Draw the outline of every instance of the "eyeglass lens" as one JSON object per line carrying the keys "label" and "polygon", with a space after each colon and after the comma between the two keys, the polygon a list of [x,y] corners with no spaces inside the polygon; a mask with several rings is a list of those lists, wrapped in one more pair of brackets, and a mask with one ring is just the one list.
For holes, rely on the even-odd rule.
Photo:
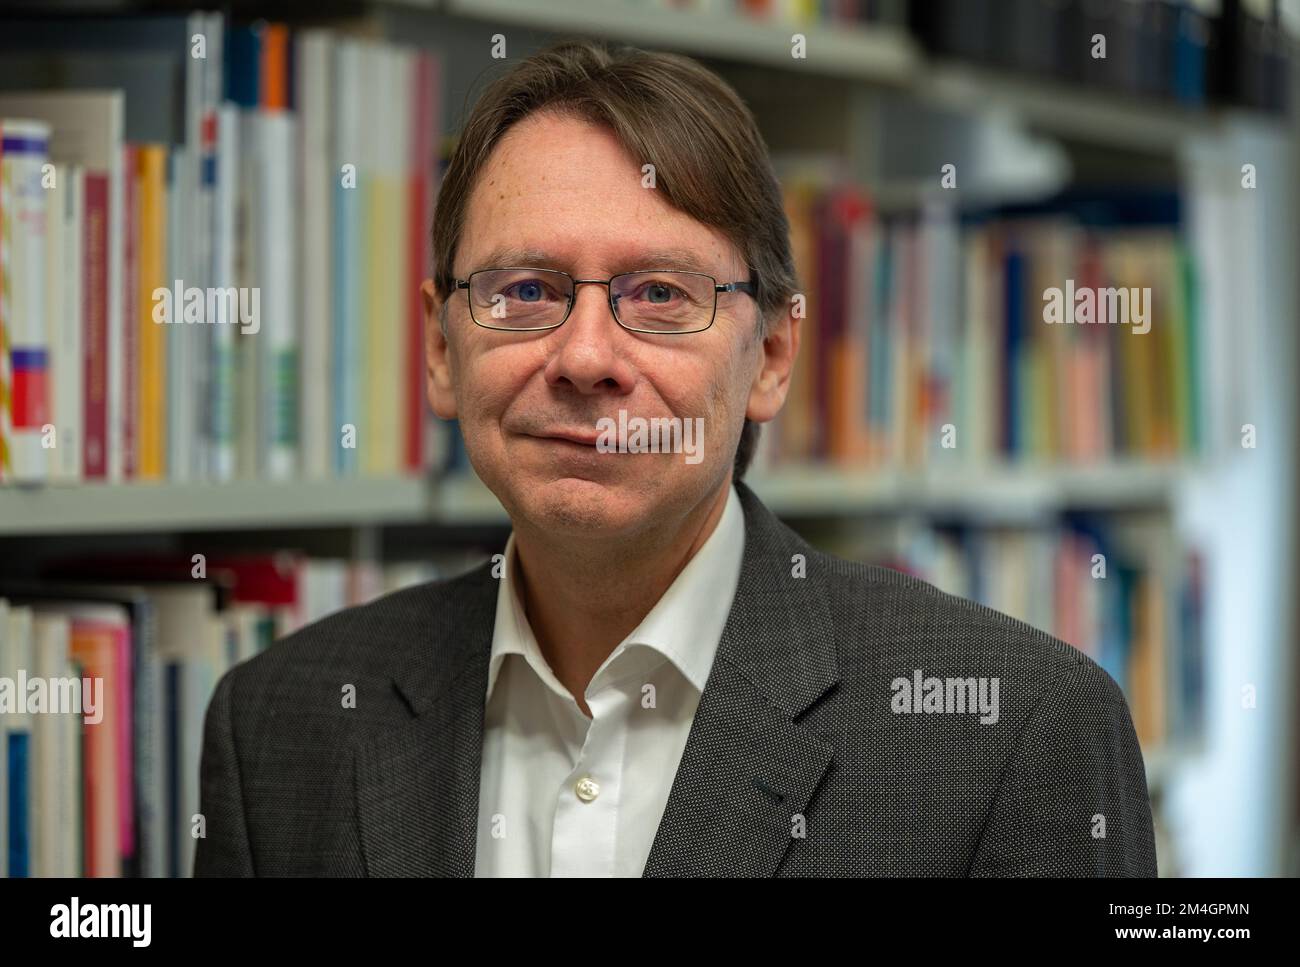
{"label": "eyeglass lens", "polygon": [[[610,292],[617,320],[627,328],[660,332],[681,332],[708,328],[715,308],[715,284],[710,276],[671,271],[642,271],[615,276],[610,285]],[[470,282],[470,306],[474,320],[480,325],[505,329],[542,329],[559,325],[564,319],[574,295],[574,286],[571,278],[561,273],[531,269],[501,269],[476,272]]]}

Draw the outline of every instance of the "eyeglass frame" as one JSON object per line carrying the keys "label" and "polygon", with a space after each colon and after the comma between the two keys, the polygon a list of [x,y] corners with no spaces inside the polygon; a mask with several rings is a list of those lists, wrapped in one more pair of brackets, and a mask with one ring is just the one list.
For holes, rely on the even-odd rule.
{"label": "eyeglass frame", "polygon": [[[543,327],[499,327],[486,325],[478,321],[469,304],[471,319],[477,326],[494,331],[515,332],[537,332],[560,328],[569,318],[576,303],[577,287],[583,284],[600,284],[607,288],[607,301],[617,324],[628,332],[656,335],[687,335],[699,333],[711,328],[716,318],[719,292],[739,292],[749,295],[757,301],[758,295],[758,279],[756,273],[751,272],[751,279],[720,284],[716,278],[706,273],[674,269],[641,269],[618,273],[605,280],[578,280],[562,270],[525,266],[504,266],[474,270],[464,280],[453,278],[454,290],[466,289],[468,304],[470,286],[474,276],[485,272],[510,271],[543,272],[565,276],[573,284],[564,316],[557,324]],[[614,280],[625,276],[646,273],[658,273],[696,276],[709,279],[713,286],[713,307],[708,325],[692,330],[657,330],[633,328],[624,324],[618,316],[611,287]]]}

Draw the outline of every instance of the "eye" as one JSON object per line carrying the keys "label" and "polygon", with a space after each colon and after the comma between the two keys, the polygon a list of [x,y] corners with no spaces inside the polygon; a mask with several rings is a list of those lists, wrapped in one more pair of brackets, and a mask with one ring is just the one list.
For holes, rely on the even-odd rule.
{"label": "eye", "polygon": [[680,298],[686,295],[682,290],[664,281],[655,280],[647,282],[640,286],[634,294],[634,298],[645,298],[650,304],[659,305],[669,304],[675,298]]}
{"label": "eye", "polygon": [[549,289],[544,282],[539,279],[525,279],[508,285],[501,291],[507,296],[526,303],[539,301],[547,295]]}

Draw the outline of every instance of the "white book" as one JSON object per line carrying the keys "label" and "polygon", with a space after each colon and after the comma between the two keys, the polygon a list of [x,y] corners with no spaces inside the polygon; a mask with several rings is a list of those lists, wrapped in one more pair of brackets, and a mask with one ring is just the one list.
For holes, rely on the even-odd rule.
{"label": "white book", "polygon": [[44,168],[48,159],[50,127],[46,122],[11,116],[14,105],[0,102],[0,228],[0,350],[6,369],[0,371],[0,438],[6,445],[0,449],[0,481],[39,483],[49,478],[48,450],[42,445],[50,407],[48,392],[49,344],[46,327],[47,194]]}
{"label": "white book", "polygon": [[105,405],[107,422],[106,476],[111,482],[122,478],[124,396],[123,321],[123,243],[124,229],[122,152],[124,123],[124,98],[121,91],[80,91],[74,90],[0,95],[0,116],[26,117],[41,120],[50,126],[49,156],[53,161],[82,164],[87,176],[105,176],[108,181],[109,210],[108,241],[108,304],[106,308],[108,358]]}
{"label": "white book", "polygon": [[[218,109],[216,122],[217,134],[216,179],[213,213],[214,242],[213,249],[213,285],[223,289],[236,288],[244,283],[240,281],[237,267],[238,215],[240,160],[240,111],[236,104],[226,102]],[[236,476],[237,387],[239,336],[239,327],[231,321],[211,324],[211,377],[209,411],[210,476],[216,481],[230,481]]]}
{"label": "white book", "polygon": [[[74,854],[79,828],[74,822],[71,800],[78,798],[77,763],[72,743],[79,737],[81,719],[75,714],[46,714],[35,716],[32,733],[33,792],[32,837],[35,859],[31,875],[42,877],[76,876]],[[64,615],[36,614],[33,620],[32,673],[48,682],[74,677],[69,670],[69,621]]]}
{"label": "white book", "polygon": [[60,245],[51,248],[51,262],[47,265],[50,333],[52,338],[51,391],[54,420],[57,430],[57,443],[50,478],[63,482],[80,482],[83,477],[83,460],[84,354],[83,339],[84,315],[82,301],[85,202],[84,193],[84,170],[81,165],[60,164],[56,168],[59,188],[52,194],[50,210],[58,214],[46,224],[56,225]]}
{"label": "white book", "polygon": [[263,437],[266,475],[275,480],[288,480],[296,477],[298,453],[298,390],[299,372],[296,304],[294,202],[295,196],[296,118],[287,111],[262,111],[256,119],[261,139],[260,152],[258,204],[261,291],[259,332],[242,336],[263,341],[262,371]]}
{"label": "white book", "polygon": [[[237,207],[236,271],[239,286],[250,290],[261,287],[263,266],[261,255],[262,239],[259,229],[259,170],[262,165],[260,119],[256,111],[241,109],[239,113],[239,166],[236,185]],[[235,461],[237,478],[245,479],[258,478],[262,475],[264,449],[261,392],[261,360],[265,337],[260,329],[256,335],[250,333],[236,337]]]}
{"label": "white book", "polygon": [[[192,150],[194,189],[189,215],[193,223],[189,275],[184,277],[185,285],[205,289],[216,284],[215,218],[218,166],[218,113],[221,91],[224,33],[223,15],[200,13],[191,14],[192,30],[203,33],[206,45],[206,57],[187,59],[187,141]],[[212,407],[216,374],[217,326],[205,324],[178,330],[185,335],[194,381],[188,389],[194,399],[193,445],[189,449],[189,467],[194,479],[211,479],[214,475],[212,437],[215,427],[215,416]]]}
{"label": "white book", "polygon": [[299,438],[302,476],[315,479],[332,476],[336,429],[333,425],[333,329],[331,316],[334,294],[332,262],[334,190],[340,176],[333,166],[334,78],[334,37],[330,31],[309,28],[298,35],[296,68],[299,115],[299,170],[297,203],[299,243],[297,254],[301,297],[300,329]]}
{"label": "white book", "polygon": [[204,725],[207,710],[218,681],[228,666],[224,637],[225,631],[220,615],[209,611],[200,623],[190,629],[191,650],[184,659],[180,761],[181,765],[179,843],[180,876],[193,876],[196,847],[195,822],[200,813],[200,773]]}

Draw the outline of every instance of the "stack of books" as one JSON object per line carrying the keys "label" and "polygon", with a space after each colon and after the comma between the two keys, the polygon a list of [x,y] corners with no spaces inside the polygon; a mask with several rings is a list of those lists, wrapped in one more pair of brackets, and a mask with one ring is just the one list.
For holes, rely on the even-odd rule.
{"label": "stack of books", "polygon": [[1248,107],[1282,114],[1286,110],[1289,38],[1277,16],[1277,4],[1247,0],[914,0],[908,4],[910,26],[924,47],[936,55],[1110,92],[1168,101],[1197,109],[1213,103]]}
{"label": "stack of books", "polygon": [[276,639],[331,612],[413,584],[459,573],[485,557],[466,550],[411,564],[376,565],[307,557],[296,552],[218,557],[113,557],[79,561],[53,569],[56,576],[36,582],[0,581],[0,845],[0,876],[190,876],[199,827],[199,772],[205,715],[218,679],[230,667],[265,650]]}
{"label": "stack of books", "polygon": [[841,465],[914,469],[997,463],[1102,464],[1124,460],[1173,461],[1201,450],[1199,295],[1189,249],[1179,232],[1177,196],[1068,199],[1021,210],[967,213],[937,202],[906,216],[883,217],[866,192],[854,186],[791,174],[784,181],[797,271],[806,305],[799,358],[786,407],[764,440],[763,464],[832,462]]}
{"label": "stack of books", "polygon": [[282,24],[228,25],[220,15],[7,22],[0,40],[0,358],[0,482],[291,479],[420,473],[434,444],[421,373],[423,312],[418,287],[431,265],[429,228],[439,172],[441,72],[436,54],[315,29],[291,32]]}

